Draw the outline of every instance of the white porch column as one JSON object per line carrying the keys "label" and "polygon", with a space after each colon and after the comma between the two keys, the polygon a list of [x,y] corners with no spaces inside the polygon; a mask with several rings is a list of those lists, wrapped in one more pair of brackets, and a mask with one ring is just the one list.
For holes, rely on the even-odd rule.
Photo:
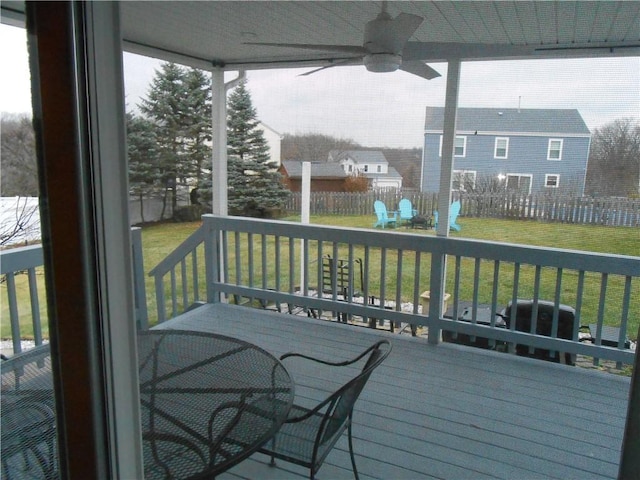
{"label": "white porch column", "polygon": [[[454,147],[456,132],[456,121],[461,60],[455,59],[448,62],[447,79],[443,134],[440,181],[438,203],[438,215],[439,213],[437,236],[442,237],[448,237],[450,228],[449,221],[449,214],[451,199],[452,175],[454,159]],[[446,255],[443,254],[432,271],[441,281],[431,278],[431,300],[440,299],[430,302],[429,317],[438,318],[445,314],[442,310],[447,267],[446,262]],[[435,344],[440,341],[440,329],[429,328],[428,343]]]}
{"label": "white porch column", "polygon": [[212,71],[212,159],[212,214],[224,216],[228,215],[228,201],[227,186],[228,182],[227,163],[227,144],[226,121],[226,91],[224,81],[224,71],[219,67],[214,67]]}
{"label": "white porch column", "polygon": [[460,68],[461,62],[458,60],[450,60],[448,63],[446,95],[444,117],[444,121],[440,179],[438,205],[439,220],[437,232],[438,236],[449,236],[449,214],[451,199],[452,175],[454,159],[454,146],[455,142],[458,99]]}

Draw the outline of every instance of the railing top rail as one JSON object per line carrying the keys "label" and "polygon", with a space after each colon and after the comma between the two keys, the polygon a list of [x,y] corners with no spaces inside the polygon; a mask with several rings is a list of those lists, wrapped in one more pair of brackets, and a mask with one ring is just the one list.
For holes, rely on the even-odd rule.
{"label": "railing top rail", "polygon": [[223,217],[205,214],[203,221],[210,224],[213,229],[272,235],[276,235],[331,242],[359,244],[365,246],[482,258],[510,262],[527,263],[536,265],[640,277],[640,257],[561,249],[550,247],[527,246],[505,243],[445,237],[438,237],[402,232],[377,231],[369,229],[316,225],[309,225],[291,222],[257,219],[242,217]]}
{"label": "railing top rail", "polygon": [[37,267],[43,265],[43,252],[41,244],[19,247],[0,251],[0,274],[5,274],[9,273]]}

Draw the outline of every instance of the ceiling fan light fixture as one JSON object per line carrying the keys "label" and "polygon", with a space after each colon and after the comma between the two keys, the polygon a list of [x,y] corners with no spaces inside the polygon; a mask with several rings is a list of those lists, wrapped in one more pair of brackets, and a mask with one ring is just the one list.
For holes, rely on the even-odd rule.
{"label": "ceiling fan light fixture", "polygon": [[383,73],[396,71],[402,63],[402,55],[383,53],[377,53],[373,54],[366,54],[363,59],[364,64],[368,71],[375,72],[381,72]]}

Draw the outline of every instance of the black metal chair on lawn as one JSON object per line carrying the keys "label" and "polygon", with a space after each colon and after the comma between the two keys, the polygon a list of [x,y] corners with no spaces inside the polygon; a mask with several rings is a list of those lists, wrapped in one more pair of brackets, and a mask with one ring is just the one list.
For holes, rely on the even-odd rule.
{"label": "black metal chair on lawn", "polygon": [[353,359],[341,362],[330,362],[295,353],[289,353],[282,356],[281,360],[296,357],[337,368],[351,365],[367,357],[366,362],[358,374],[313,408],[307,408],[295,404],[295,399],[287,419],[271,442],[261,448],[261,452],[271,456],[271,464],[275,466],[275,457],[310,469],[310,476],[312,480],[327,456],[344,431],[347,430],[350,455],[355,478],[359,479],[353,450],[352,431],[352,418],[354,405],[374,369],[380,365],[391,351],[391,343],[386,340],[380,340]]}

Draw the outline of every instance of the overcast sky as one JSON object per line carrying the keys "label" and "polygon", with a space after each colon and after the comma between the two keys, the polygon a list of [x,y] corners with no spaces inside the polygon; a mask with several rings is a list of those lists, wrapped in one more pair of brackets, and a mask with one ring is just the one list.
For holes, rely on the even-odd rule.
{"label": "overcast sky", "polygon": [[[247,72],[248,87],[260,120],[280,133],[321,133],[355,141],[364,146],[381,147],[422,147],[425,106],[445,106],[446,64],[430,64],[443,76],[429,81],[401,71],[384,74],[368,73],[364,67],[341,67],[324,70],[310,76],[297,76],[307,70],[296,69]],[[640,117],[640,57],[599,59],[480,62],[467,62],[462,65],[459,107],[532,108],[559,108],[578,109],[591,131],[619,117]],[[0,88],[0,109],[4,112],[30,112],[30,90],[24,30],[2,25],[0,31],[2,74]],[[129,108],[134,107],[147,92],[155,71],[160,63],[156,60],[129,54],[124,55],[126,101]]]}

